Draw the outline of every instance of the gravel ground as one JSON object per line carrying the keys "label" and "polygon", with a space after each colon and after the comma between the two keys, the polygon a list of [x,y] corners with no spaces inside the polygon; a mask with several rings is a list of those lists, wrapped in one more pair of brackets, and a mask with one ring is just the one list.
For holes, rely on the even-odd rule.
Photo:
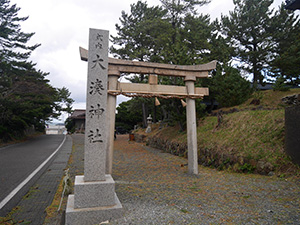
{"label": "gravel ground", "polygon": [[[232,224],[300,224],[300,180],[285,179],[258,175],[249,175],[225,172],[199,166],[199,175],[187,175],[187,159],[171,155],[135,142],[128,142],[128,135],[120,135],[115,142],[113,173],[112,175],[116,183],[116,192],[124,208],[124,217],[110,222],[109,224]],[[83,174],[83,135],[73,135],[73,161],[70,172],[72,176]]]}

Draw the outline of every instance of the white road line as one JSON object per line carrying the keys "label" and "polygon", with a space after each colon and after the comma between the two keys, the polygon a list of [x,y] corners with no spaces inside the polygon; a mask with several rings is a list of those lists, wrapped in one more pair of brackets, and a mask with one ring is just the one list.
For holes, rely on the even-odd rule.
{"label": "white road line", "polygon": [[35,170],[21,183],[5,198],[0,203],[0,209],[2,209],[17,193],[33,178],[44,166],[59,150],[64,143],[66,139],[66,135],[65,134],[64,139],[62,142],[55,151]]}

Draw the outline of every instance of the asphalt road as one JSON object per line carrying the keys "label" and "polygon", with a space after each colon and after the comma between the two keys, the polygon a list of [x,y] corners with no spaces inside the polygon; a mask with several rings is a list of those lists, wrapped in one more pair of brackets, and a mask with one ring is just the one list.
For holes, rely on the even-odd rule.
{"label": "asphalt road", "polygon": [[[36,138],[30,140],[26,142],[5,147],[0,149],[0,202],[2,202],[10,193],[42,164],[60,145],[64,139],[64,135],[43,135]],[[23,194],[27,192],[30,186],[30,181],[22,190],[21,197],[20,195],[13,198],[21,198]],[[45,165],[45,168],[41,169],[41,172],[35,176],[38,176],[46,169],[47,165]],[[17,201],[17,199],[13,199],[12,201]],[[13,205],[10,201],[8,204]],[[32,178],[33,180],[37,178]]]}

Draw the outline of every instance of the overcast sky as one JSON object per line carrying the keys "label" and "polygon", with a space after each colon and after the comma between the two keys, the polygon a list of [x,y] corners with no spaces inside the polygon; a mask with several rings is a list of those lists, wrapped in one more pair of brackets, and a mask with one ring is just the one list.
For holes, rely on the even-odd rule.
{"label": "overcast sky", "polygon": [[[30,44],[40,43],[42,45],[32,53],[31,60],[37,64],[37,68],[45,72],[49,72],[48,78],[52,86],[60,88],[64,86],[68,88],[72,94],[71,96],[75,101],[73,108],[85,108],[87,68],[87,63],[80,60],[79,53],[79,45],[87,49],[88,43],[88,36],[89,28],[93,28],[109,30],[110,34],[116,35],[115,24],[119,22],[119,18],[123,9],[126,13],[130,11],[130,4],[138,2],[136,0],[11,0],[11,4],[16,4],[20,7],[19,16],[29,16],[28,20],[21,23],[22,31],[27,33],[32,32],[36,34],[31,38]],[[211,15],[211,20],[221,16],[221,13],[228,14],[229,10],[233,10],[233,0],[212,0],[210,4],[199,9],[198,12]],[[147,0],[149,6],[160,5],[160,0]],[[274,4],[275,8],[285,0],[275,0]],[[118,97],[118,103],[124,99]]]}

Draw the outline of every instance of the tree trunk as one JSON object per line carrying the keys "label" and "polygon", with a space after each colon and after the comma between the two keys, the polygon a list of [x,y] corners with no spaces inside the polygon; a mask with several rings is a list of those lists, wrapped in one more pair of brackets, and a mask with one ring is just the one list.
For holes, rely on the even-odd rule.
{"label": "tree trunk", "polygon": [[[257,60],[255,57],[253,60],[253,86],[256,90],[257,87],[259,75],[258,72],[257,64]],[[253,49],[254,50],[252,51],[257,52],[257,46],[254,42]]]}
{"label": "tree trunk", "polygon": [[[175,108],[177,114],[179,115],[183,112],[180,112],[178,105],[176,102],[176,99],[172,99],[172,104],[174,109]],[[184,131],[185,129],[185,128],[182,121],[179,119],[178,122],[180,129],[180,131]]]}
{"label": "tree trunk", "polygon": [[147,107],[144,102],[142,102],[142,106],[143,118],[143,127],[146,128],[147,126],[147,121],[148,111]]}
{"label": "tree trunk", "polygon": [[162,114],[162,121],[166,121],[168,118],[168,113],[165,108],[165,107],[162,106],[161,110],[162,109],[163,116]]}
{"label": "tree trunk", "polygon": [[156,117],[157,113],[157,108],[155,104],[155,100],[154,98],[154,103],[153,116],[153,122],[156,123],[157,121]]}

